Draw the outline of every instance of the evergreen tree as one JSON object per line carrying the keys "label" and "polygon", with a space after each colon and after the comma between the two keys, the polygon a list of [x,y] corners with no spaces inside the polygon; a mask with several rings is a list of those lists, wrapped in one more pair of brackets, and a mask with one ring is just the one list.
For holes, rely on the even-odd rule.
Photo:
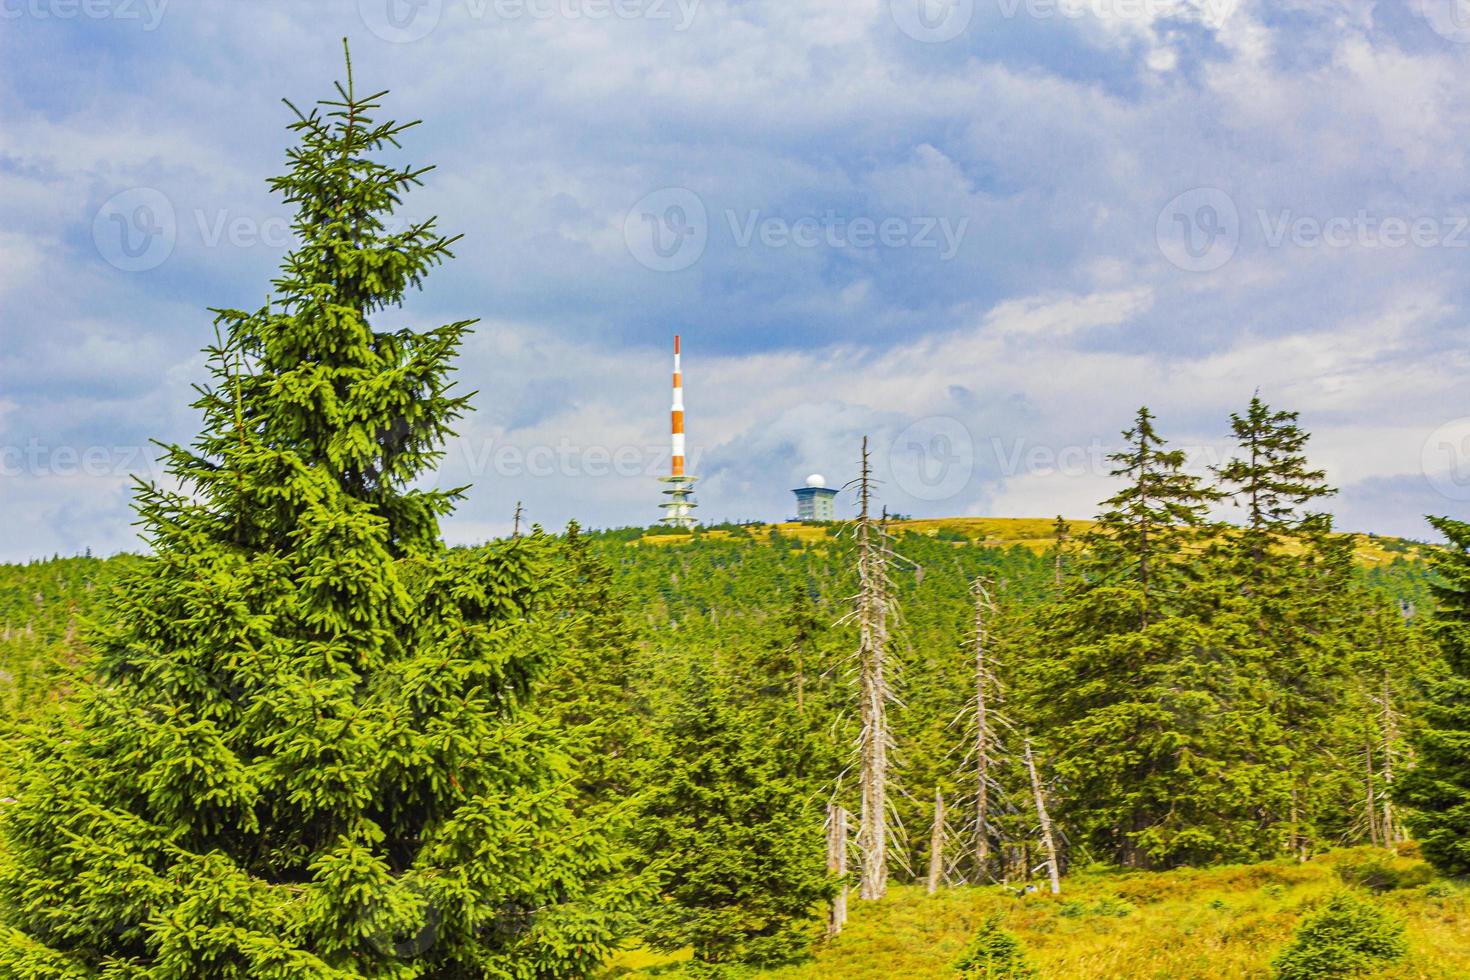
{"label": "evergreen tree", "polygon": [[828,626],[814,600],[810,586],[803,581],[791,584],[784,590],[785,602],[774,615],[763,614],[767,626],[756,636],[749,636],[749,653],[728,662],[727,679],[774,721],[808,729],[821,724],[824,714],[833,707],[828,661],[830,656]]}
{"label": "evergreen tree", "polygon": [[1071,539],[1071,524],[1058,514],[1052,526],[1053,587],[1055,595],[1060,595],[1066,582],[1067,572],[1068,543]]}
{"label": "evergreen tree", "polygon": [[1138,608],[1140,627],[1146,627],[1151,619],[1170,613],[1172,601],[1189,585],[1190,546],[1196,544],[1205,523],[1205,512],[1218,495],[1182,469],[1186,460],[1184,451],[1163,449],[1166,444],[1154,427],[1155,416],[1144,406],[1138,410],[1132,427],[1123,433],[1129,448],[1108,456],[1116,465],[1110,475],[1124,479],[1126,485],[1103,505],[1105,509],[1086,541],[1091,554],[1089,568],[1094,580],[1115,584],[1129,582],[1143,598]]}
{"label": "evergreen tree", "polygon": [[649,707],[636,691],[635,661],[639,652],[639,633],[628,616],[626,602],[612,584],[612,571],[606,561],[593,552],[579,525],[572,521],[562,542],[572,589],[566,612],[571,616],[565,645],[553,669],[547,674],[537,697],[545,711],[566,736],[578,760],[577,779],[582,809],[601,813],[622,806],[637,790],[640,766],[646,753]]}
{"label": "evergreen tree", "polygon": [[1470,874],[1470,523],[1443,517],[1430,518],[1431,524],[1447,538],[1449,544],[1433,553],[1432,559],[1439,581],[1433,586],[1437,603],[1432,631],[1444,656],[1447,672],[1428,686],[1422,729],[1416,740],[1417,764],[1399,783],[1399,799],[1413,809],[1407,820],[1427,859],[1445,874]]}
{"label": "evergreen tree", "polygon": [[1037,972],[1029,963],[1019,940],[1013,934],[1001,928],[1002,914],[996,913],[989,917],[955,963],[954,968],[962,980],[1028,980],[1037,976]]}
{"label": "evergreen tree", "polygon": [[1254,586],[1263,583],[1276,564],[1278,546],[1287,540],[1331,529],[1328,515],[1301,510],[1314,501],[1333,495],[1337,491],[1326,485],[1324,471],[1310,469],[1304,450],[1310,435],[1298,427],[1298,412],[1272,411],[1256,393],[1244,416],[1232,413],[1231,424],[1241,455],[1214,470],[1224,490],[1246,514],[1239,549],[1248,579]]}
{"label": "evergreen tree", "polygon": [[614,919],[636,892],[601,835],[571,819],[568,761],[523,708],[562,640],[567,579],[551,543],[538,534],[497,548],[446,551],[436,527],[459,493],[410,488],[433,464],[467,400],[451,392],[451,361],[470,323],[382,332],[368,322],[451,253],[431,219],[391,233],[384,220],[425,171],[375,161],[409,126],[373,120],[380,96],[355,93],[349,64],[347,85],[294,122],[288,172],[271,183],[296,210],[297,247],[286,257],[272,302],[255,312],[220,311],[224,335],[209,351],[214,383],[199,390],[204,429],[192,447],[167,446],[168,467],[183,489],[141,486],[136,507],[153,549],[112,592],[94,636],[94,680],[79,693],[77,719],[36,736],[13,804],[3,809],[0,970],[5,976],[202,978],[575,977],[596,968],[617,940]]}
{"label": "evergreen tree", "polygon": [[1310,435],[1298,426],[1298,413],[1273,410],[1256,394],[1243,415],[1232,413],[1231,426],[1239,455],[1214,470],[1221,490],[1246,515],[1242,527],[1221,533],[1211,551],[1212,602],[1239,610],[1253,624],[1256,652],[1271,681],[1269,696],[1285,733],[1291,794],[1285,810],[1271,816],[1285,831],[1284,847],[1304,855],[1316,842],[1344,830],[1344,818],[1356,800],[1357,779],[1343,780],[1342,759],[1362,753],[1357,712],[1349,710],[1341,697],[1350,685],[1347,662],[1353,648],[1350,638],[1363,598],[1352,588],[1352,543],[1347,537],[1332,535],[1331,516],[1306,509],[1337,492],[1325,483],[1325,472],[1310,467],[1305,451]]}
{"label": "evergreen tree", "polygon": [[1166,450],[1146,407],[1124,435],[1131,447],[1111,456],[1127,485],[1109,500],[1088,538],[1087,577],[1037,614],[1036,637],[1041,656],[1026,659],[1028,717],[1038,724],[1063,790],[1056,817],[1077,842],[1087,842],[1093,853],[1134,867],[1251,859],[1273,850],[1272,831],[1260,815],[1283,796],[1284,734],[1269,713],[1271,693],[1251,634],[1237,608],[1217,608],[1200,598],[1214,583],[1200,581],[1205,571],[1205,509],[1217,495],[1182,470],[1184,453]]}
{"label": "evergreen tree", "polygon": [[656,905],[648,921],[647,941],[655,948],[671,951],[691,946],[700,964],[773,964],[801,957],[815,937],[819,906],[834,894],[834,884],[826,874],[821,809],[788,767],[789,746],[782,732],[768,730],[757,715],[704,669],[696,668],[666,718],[663,734],[664,752],[651,773],[641,815],[641,844],[662,877],[664,900]]}
{"label": "evergreen tree", "polygon": [[804,582],[790,586],[787,604],[780,618],[780,625],[785,635],[770,647],[772,675],[791,687],[796,715],[806,716],[810,691],[824,675],[826,666],[821,640],[827,626],[820,617],[809,588]]}
{"label": "evergreen tree", "polygon": [[1284,745],[1287,739],[1270,713],[1269,689],[1263,676],[1240,651],[1249,647],[1250,633],[1238,619],[1207,623],[1180,616],[1157,619],[1141,630],[1135,627],[1145,598],[1137,588],[1103,586],[1086,591],[1042,613],[1037,630],[1042,655],[1029,665],[1032,693],[1027,714],[1045,726],[1045,741],[1062,789],[1056,816],[1074,845],[1086,844],[1091,854],[1132,867],[1157,867],[1257,859],[1276,850],[1276,835],[1261,815],[1283,804],[1286,795]]}
{"label": "evergreen tree", "polygon": [[1407,951],[1402,922],[1388,916],[1375,904],[1345,889],[1332,895],[1324,906],[1301,924],[1288,945],[1273,962],[1275,980],[1326,980],[1374,975],[1385,965],[1404,956]]}

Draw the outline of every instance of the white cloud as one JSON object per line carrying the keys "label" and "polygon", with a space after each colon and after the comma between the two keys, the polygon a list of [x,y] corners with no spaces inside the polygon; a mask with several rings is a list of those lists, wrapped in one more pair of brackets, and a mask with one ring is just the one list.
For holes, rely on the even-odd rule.
{"label": "white cloud", "polygon": [[[691,440],[704,450],[706,515],[784,515],[790,483],[815,468],[838,480],[864,431],[885,447],[914,419],[960,419],[978,446],[974,476],[956,497],[895,504],[906,510],[1069,512],[1108,491],[1096,463],[1073,476],[1006,461],[1110,443],[1138,402],[1150,402],[1177,443],[1217,445],[1227,416],[1258,384],[1271,402],[1303,411],[1324,462],[1346,486],[1344,512],[1387,525],[1404,499],[1371,482],[1413,475],[1415,447],[1465,400],[1463,250],[1267,246],[1258,215],[1452,217],[1463,204],[1469,46],[1397,40],[1387,6],[1364,0],[1180,0],[1172,4],[1093,3],[1079,20],[983,16],[949,45],[923,45],[900,34],[881,0],[704,2],[686,31],[653,21],[469,18],[470,5],[448,1],[440,27],[416,44],[380,44],[359,20],[355,1],[322,8],[284,2],[171,9],[161,31],[140,39],[99,24],[85,52],[23,20],[7,26],[0,72],[0,293],[6,305],[4,441],[141,444],[145,437],[188,438],[187,382],[203,377],[194,351],[209,338],[206,306],[260,303],[279,247],[204,245],[198,219],[277,216],[262,179],[280,168],[287,115],[276,94],[308,101],[339,75],[337,36],[351,34],[360,86],[393,85],[388,114],[428,120],[406,136],[406,158],[440,165],[406,207],[468,233],[458,259],[384,322],[418,323],[489,313],[462,365],[483,406],[446,462],[444,483],[474,477],[480,485],[451,532],[464,538],[506,526],[516,498],[537,517],[619,523],[653,518],[658,491],[647,474],[590,476],[585,450],[662,447],[668,334],[687,336]],[[732,244],[724,214],[927,217],[967,223],[961,249],[942,263],[921,250],[789,249]],[[130,276],[104,265],[90,242],[91,209],[116,189],[137,184],[162,189],[180,210],[180,244],[160,269]],[[663,276],[633,262],[621,231],[631,203],[667,185],[694,188],[711,210],[710,249],[691,270]],[[1154,237],[1160,208],[1183,190],[1222,187],[1242,213],[1240,250],[1220,271],[1195,276],[1168,265]],[[18,497],[32,534],[15,556],[77,540],[114,541],[121,488],[54,487],[35,485]],[[471,473],[484,445],[556,451],[570,440],[579,473],[538,477]],[[85,59],[89,70],[33,83],[63,58]]]}

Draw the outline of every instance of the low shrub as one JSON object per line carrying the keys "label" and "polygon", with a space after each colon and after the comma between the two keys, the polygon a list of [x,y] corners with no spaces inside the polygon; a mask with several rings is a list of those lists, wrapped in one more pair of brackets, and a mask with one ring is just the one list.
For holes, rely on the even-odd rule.
{"label": "low shrub", "polygon": [[1013,935],[1000,927],[1003,916],[999,912],[988,919],[954,964],[954,968],[963,980],[1029,980],[1038,976],[1027,960],[1019,940]]}
{"label": "low shrub", "polygon": [[1398,959],[1407,952],[1402,923],[1383,912],[1376,904],[1349,891],[1343,890],[1332,895],[1325,904],[1298,927],[1291,941],[1273,962],[1275,980],[1323,980],[1361,976],[1375,971],[1385,963]]}
{"label": "low shrub", "polygon": [[1355,853],[1339,862],[1335,868],[1336,874],[1345,884],[1361,886],[1375,892],[1383,892],[1398,889],[1416,887],[1427,884],[1433,879],[1433,871],[1427,863],[1409,858],[1397,857],[1387,852],[1362,852]]}
{"label": "low shrub", "polygon": [[1426,886],[1424,892],[1425,897],[1437,899],[1452,898],[1456,897],[1460,894],[1462,889],[1447,881],[1436,881]]}
{"label": "low shrub", "polygon": [[1074,899],[1063,902],[1058,908],[1057,915],[1069,918],[1078,918],[1087,916],[1126,917],[1137,911],[1136,906],[1116,896],[1105,896],[1090,904]]}
{"label": "low shrub", "polygon": [[1128,902],[1114,896],[1104,896],[1095,903],[1092,909],[1093,914],[1098,915],[1122,918],[1130,915],[1136,911],[1136,907]]}

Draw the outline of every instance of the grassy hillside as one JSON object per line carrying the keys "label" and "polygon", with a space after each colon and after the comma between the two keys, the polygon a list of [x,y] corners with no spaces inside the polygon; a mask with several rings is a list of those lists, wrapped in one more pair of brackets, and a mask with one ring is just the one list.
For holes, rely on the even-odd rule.
{"label": "grassy hillside", "polygon": [[[822,943],[810,963],[759,973],[770,980],[888,980],[892,978],[953,978],[951,965],[974,932],[995,910],[1005,913],[1004,927],[1018,937],[1043,978],[1066,980],[1214,980],[1269,977],[1271,961],[1303,917],[1335,890],[1368,877],[1378,885],[1397,885],[1378,896],[1385,909],[1404,920],[1409,956],[1373,976],[1425,980],[1462,980],[1470,975],[1470,887],[1432,879],[1426,864],[1361,847],[1326,855],[1305,864],[1285,862],[1156,873],[1078,873],[1065,880],[1063,894],[1017,898],[1009,888],[948,888],[931,897],[915,886],[896,887],[880,904],[853,902],[849,926],[839,938]],[[681,976],[679,957],[658,957],[632,950],[614,963],[609,975],[631,978]]]}
{"label": "grassy hillside", "polygon": [[[914,533],[960,544],[971,544],[997,548],[1020,546],[1037,553],[1046,552],[1053,545],[1053,523],[1052,519],[1030,518],[953,517],[895,520],[889,525],[894,534]],[[1385,566],[1397,560],[1416,561],[1422,558],[1424,545],[1404,539],[1357,533],[1353,535],[1358,563],[1365,568]],[[784,523],[746,526],[746,530],[757,540],[769,541],[772,533],[808,543],[830,540],[839,533],[841,524]],[[691,541],[692,534],[645,534],[639,540],[643,544],[665,545]],[[1073,535],[1081,535],[1091,529],[1095,522],[1088,520],[1070,521]],[[711,540],[731,536],[731,530],[717,528],[700,532]]]}

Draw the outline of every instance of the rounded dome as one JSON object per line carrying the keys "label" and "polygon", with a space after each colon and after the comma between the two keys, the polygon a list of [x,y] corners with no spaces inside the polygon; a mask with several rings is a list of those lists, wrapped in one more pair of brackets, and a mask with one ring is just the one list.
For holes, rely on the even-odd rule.
{"label": "rounded dome", "polygon": [[822,487],[826,486],[825,478],[820,474],[811,474],[806,479],[806,486],[814,488]]}

